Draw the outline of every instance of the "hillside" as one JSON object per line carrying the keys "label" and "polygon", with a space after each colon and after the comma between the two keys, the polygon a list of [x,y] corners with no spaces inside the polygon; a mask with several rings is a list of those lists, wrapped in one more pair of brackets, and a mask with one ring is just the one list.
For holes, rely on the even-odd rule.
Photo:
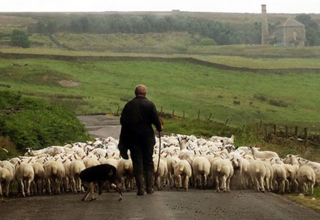
{"label": "hillside", "polygon": [[[31,48],[53,49],[58,48],[75,51],[118,52],[123,53],[136,52],[140,53],[144,52],[151,53],[177,53],[181,54],[200,53],[204,50],[208,53],[207,47],[211,48],[217,45],[259,45],[261,42],[261,14],[221,13],[170,12],[106,12],[102,13],[0,13],[0,48],[11,48],[10,36],[13,30],[17,29],[26,31],[29,37]],[[284,22],[288,17],[295,18],[299,15],[291,14],[268,14],[270,34],[274,31],[276,26]],[[320,24],[320,15],[312,14],[299,19],[305,20],[307,26]],[[317,36],[318,29],[312,32],[307,28],[307,37],[311,44],[319,45]]]}

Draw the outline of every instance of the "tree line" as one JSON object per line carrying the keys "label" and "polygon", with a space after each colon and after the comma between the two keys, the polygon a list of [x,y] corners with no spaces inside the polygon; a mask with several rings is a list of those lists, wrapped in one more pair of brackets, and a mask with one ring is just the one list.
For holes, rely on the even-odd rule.
{"label": "tree line", "polygon": [[170,15],[162,16],[150,14],[140,15],[131,15],[112,14],[108,15],[91,15],[81,16],[62,23],[52,20],[46,23],[42,21],[29,25],[28,29],[28,33],[48,33],[52,34],[56,32],[82,33],[103,34],[123,33],[130,34],[158,33],[173,32],[186,32],[192,35],[199,34],[205,38],[211,39],[211,44],[223,45],[238,44],[260,44],[261,38],[261,24],[257,22],[252,25],[236,25],[228,24],[203,18],[198,18],[181,15]]}
{"label": "tree line", "polygon": [[[28,34],[38,33],[45,34],[52,34],[60,32],[72,33],[111,34],[117,33],[132,34],[156,33],[175,32],[185,32],[194,35],[201,35],[205,40],[204,44],[217,45],[248,44],[261,44],[261,22],[248,23],[244,24],[238,24],[224,23],[204,18],[192,17],[181,14],[164,15],[148,14],[137,15],[119,14],[86,14],[88,15],[74,16],[64,20],[50,19],[42,19],[38,17],[38,22],[29,25],[27,30]],[[307,14],[296,15],[296,20],[305,25],[306,29],[306,33],[307,45],[312,46],[320,45],[320,25]],[[269,32],[272,33],[279,24],[280,26],[280,21],[269,22]]]}

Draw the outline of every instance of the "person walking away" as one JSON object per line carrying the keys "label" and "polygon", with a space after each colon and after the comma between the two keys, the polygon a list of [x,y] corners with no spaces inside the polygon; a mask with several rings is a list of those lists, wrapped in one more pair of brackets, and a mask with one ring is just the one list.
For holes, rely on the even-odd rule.
{"label": "person walking away", "polygon": [[121,128],[119,143],[120,154],[124,159],[128,159],[127,150],[129,148],[133,166],[133,170],[138,190],[137,195],[140,196],[145,195],[144,184],[145,181],[146,191],[148,195],[154,193],[153,186],[154,166],[153,157],[154,146],[156,142],[153,124],[158,132],[162,132],[162,124],[155,106],[154,103],[146,98],[147,90],[147,86],[139,84],[135,89],[135,98],[126,103],[124,107],[120,118]]}

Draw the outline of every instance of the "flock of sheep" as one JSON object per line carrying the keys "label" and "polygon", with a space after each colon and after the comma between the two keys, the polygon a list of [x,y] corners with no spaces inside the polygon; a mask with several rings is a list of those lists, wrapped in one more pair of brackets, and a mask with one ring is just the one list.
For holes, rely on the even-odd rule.
{"label": "flock of sheep", "polygon": [[[307,160],[290,154],[282,160],[275,151],[261,151],[255,147],[234,147],[234,138],[214,136],[208,139],[191,135],[172,135],[162,135],[161,140],[157,139],[154,150],[154,157],[155,173],[154,186],[159,190],[167,186],[188,191],[189,186],[204,189],[214,189],[218,192],[222,191],[227,192],[231,189],[254,189],[260,192],[270,191],[280,193],[301,192],[307,195],[313,195],[314,185],[320,185],[320,163]],[[118,140],[111,137],[103,139],[98,138],[91,142],[79,142],[62,146],[52,146],[39,150],[28,149],[26,155],[0,161],[0,197],[14,195],[12,184],[15,180],[18,184],[18,192],[23,196],[36,195],[44,193],[49,194],[60,194],[60,192],[83,192],[84,187],[79,176],[84,169],[101,164],[109,164],[117,168],[117,184],[123,190],[134,190],[135,184],[131,159],[125,160],[119,155]]]}

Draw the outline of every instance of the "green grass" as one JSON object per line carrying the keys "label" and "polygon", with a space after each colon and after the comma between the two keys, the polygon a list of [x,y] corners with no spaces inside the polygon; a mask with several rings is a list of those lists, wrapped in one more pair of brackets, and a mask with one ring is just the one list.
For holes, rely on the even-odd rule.
{"label": "green grass", "polygon": [[302,196],[297,193],[288,195],[286,195],[288,198],[296,202],[313,209],[319,212],[320,210],[320,186],[316,186],[314,189],[314,194],[311,196]]}
{"label": "green grass", "polygon": [[[146,84],[149,88],[148,97],[155,102],[159,110],[170,113],[174,110],[175,115],[197,118],[200,109],[200,116],[203,120],[212,114],[212,119],[221,122],[227,121],[232,125],[240,126],[262,120],[266,122],[282,123],[306,123],[313,124],[320,120],[318,112],[320,104],[317,100],[320,94],[318,87],[320,79],[318,74],[303,72],[295,72],[283,74],[276,74],[270,73],[262,74],[247,72],[228,71],[186,62],[134,61],[102,61],[72,62],[41,59],[3,60],[0,64],[0,76],[1,84],[10,85],[10,91],[20,91],[24,94],[43,97],[56,101],[60,99],[65,101],[65,103],[72,102],[72,106],[77,105],[76,112],[82,114],[108,112],[115,112],[118,108],[122,108],[127,100],[133,97],[133,88],[140,83]],[[77,82],[76,86],[61,86],[62,81]],[[16,62],[19,66],[11,65]],[[0,86],[2,90],[8,88]],[[240,102],[239,106],[233,103]]]}

